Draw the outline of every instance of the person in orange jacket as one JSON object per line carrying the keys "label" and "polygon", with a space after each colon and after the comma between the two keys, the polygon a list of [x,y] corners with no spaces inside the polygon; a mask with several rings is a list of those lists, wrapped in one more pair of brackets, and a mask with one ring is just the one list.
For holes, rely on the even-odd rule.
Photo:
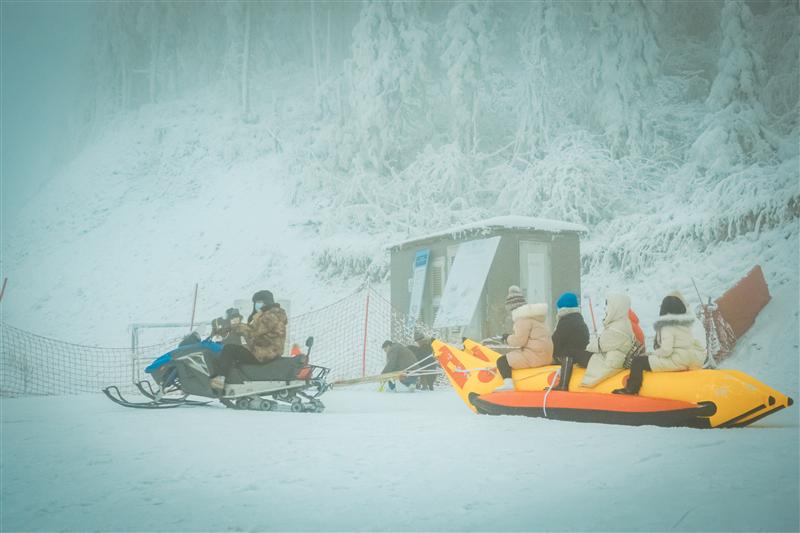
{"label": "person in orange jacket", "polygon": [[628,315],[635,338],[641,346],[645,346],[645,337],[642,329],[639,324],[639,319],[636,313],[635,313],[631,307],[628,312]]}

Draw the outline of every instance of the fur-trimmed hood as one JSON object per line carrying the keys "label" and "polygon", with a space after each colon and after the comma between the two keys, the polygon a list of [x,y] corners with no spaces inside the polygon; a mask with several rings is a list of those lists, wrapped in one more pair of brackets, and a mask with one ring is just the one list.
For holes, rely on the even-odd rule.
{"label": "fur-trimmed hood", "polygon": [[527,304],[519,307],[512,312],[512,320],[516,321],[521,318],[531,318],[542,321],[547,317],[548,307],[546,303],[535,303],[533,304]]}
{"label": "fur-trimmed hood", "polygon": [[581,307],[563,307],[557,310],[557,316],[559,319],[567,315],[574,314],[581,314]]}
{"label": "fur-trimmed hood", "polygon": [[656,331],[660,331],[663,327],[668,326],[691,327],[695,321],[695,317],[688,313],[678,315],[676,314],[667,314],[660,317],[654,324]]}

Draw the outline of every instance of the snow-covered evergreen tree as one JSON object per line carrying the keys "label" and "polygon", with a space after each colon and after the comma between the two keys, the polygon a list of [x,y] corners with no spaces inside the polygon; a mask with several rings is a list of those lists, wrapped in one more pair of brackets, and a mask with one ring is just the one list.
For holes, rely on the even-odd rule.
{"label": "snow-covered evergreen tree", "polygon": [[452,7],[447,16],[443,37],[443,51],[441,58],[446,70],[453,113],[452,124],[452,138],[466,152],[475,152],[478,143],[479,93],[482,82],[487,76],[492,60],[492,43],[495,37],[493,25],[491,4],[486,2],[459,2]]}
{"label": "snow-covered evergreen tree", "polygon": [[722,41],[719,54],[718,71],[707,99],[708,114],[703,123],[703,132],[693,144],[689,154],[690,163],[699,175],[725,176],[734,166],[769,160],[773,151],[768,130],[768,118],[758,94],[766,83],[766,71],[760,44],[754,40],[753,16],[745,1],[734,0],[723,4],[721,18]]}
{"label": "snow-covered evergreen tree", "polygon": [[429,123],[426,91],[429,36],[416,4],[397,1],[388,2],[370,1],[363,5],[359,20],[353,31],[352,59],[349,64],[352,146],[361,165],[381,172],[407,164],[409,150],[415,151],[424,137],[423,133]]}
{"label": "snow-covered evergreen tree", "polygon": [[591,4],[592,27],[594,38],[588,49],[587,73],[591,81],[591,91],[586,96],[590,101],[590,109],[597,128],[606,136],[609,146],[615,155],[637,154],[646,153],[652,142],[652,133],[645,125],[644,116],[654,88],[654,79],[658,74],[659,49],[648,11],[648,3],[637,2],[597,0]]}
{"label": "snow-covered evergreen tree", "polygon": [[569,91],[568,86],[562,85],[561,66],[567,63],[557,21],[563,5],[558,3],[535,2],[531,4],[529,13],[521,29],[519,36],[522,67],[515,96],[518,125],[515,142],[515,153],[532,153],[549,141],[554,125],[565,122],[564,103],[568,98],[559,98],[559,94]]}

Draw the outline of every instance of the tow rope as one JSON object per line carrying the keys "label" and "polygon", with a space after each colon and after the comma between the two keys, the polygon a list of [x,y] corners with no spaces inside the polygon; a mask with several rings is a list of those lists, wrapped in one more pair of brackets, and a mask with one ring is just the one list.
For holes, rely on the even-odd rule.
{"label": "tow rope", "polygon": [[560,367],[556,370],[555,375],[548,388],[544,396],[543,401],[543,413],[545,418],[547,418],[547,414],[546,405],[548,397],[556,382],[560,377],[561,368]]}

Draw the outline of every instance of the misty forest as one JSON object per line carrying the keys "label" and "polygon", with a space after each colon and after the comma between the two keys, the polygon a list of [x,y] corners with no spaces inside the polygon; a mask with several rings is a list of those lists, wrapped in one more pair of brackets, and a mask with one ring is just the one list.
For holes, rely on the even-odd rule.
{"label": "misty forest", "polygon": [[[136,148],[114,172],[126,180],[185,181],[183,193],[191,195],[220,185],[208,183],[203,174],[223,172],[232,162],[256,161],[270,155],[276,162],[262,178],[282,182],[292,203],[320,239],[312,259],[320,275],[384,278],[387,262],[376,242],[497,215],[527,215],[585,223],[593,238],[583,255],[584,269],[605,268],[634,277],[675,250],[703,250],[746,235],[795,226],[800,210],[798,190],[798,8],[796,2],[449,2],[287,2],[233,3],[119,2],[95,4],[85,75],[67,139],[74,154],[108,135]],[[353,232],[383,237],[351,243]]]}

